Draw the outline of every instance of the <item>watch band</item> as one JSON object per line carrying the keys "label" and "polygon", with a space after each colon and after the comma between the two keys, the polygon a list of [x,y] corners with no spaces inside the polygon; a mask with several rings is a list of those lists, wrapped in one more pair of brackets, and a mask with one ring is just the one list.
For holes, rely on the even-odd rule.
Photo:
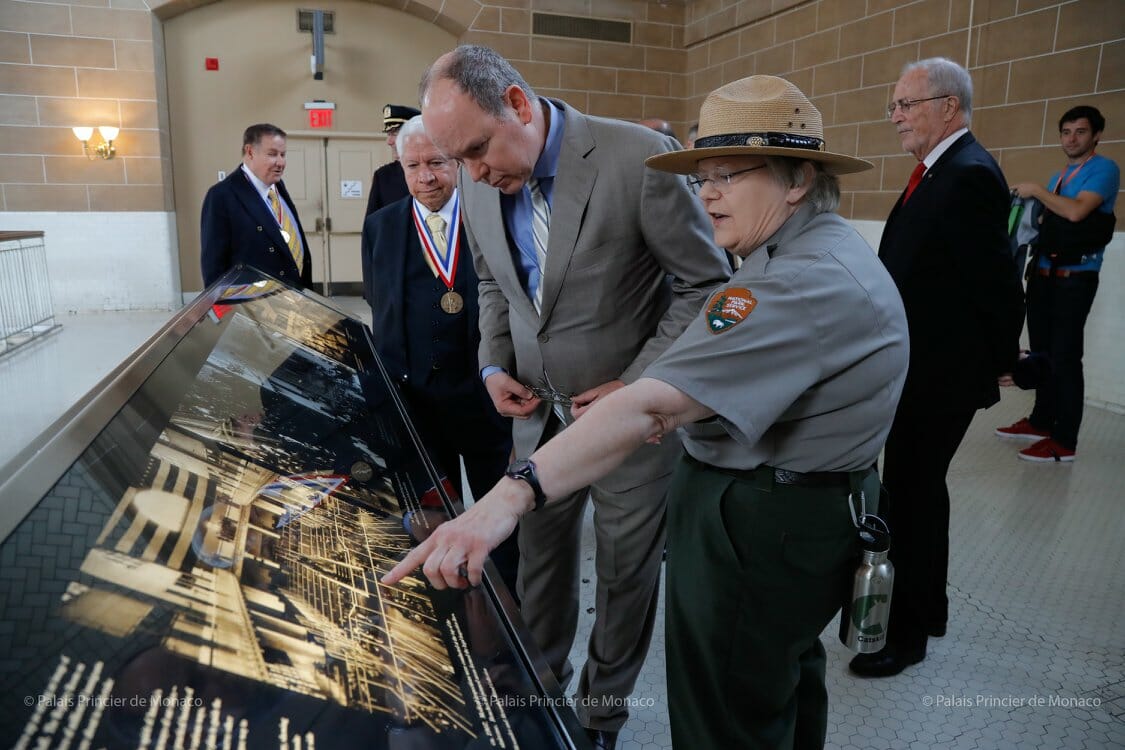
{"label": "watch band", "polygon": [[535,463],[529,459],[517,459],[510,464],[505,472],[506,477],[525,482],[532,488],[534,495],[534,503],[533,510],[538,511],[546,501],[546,497],[543,491],[537,475]]}

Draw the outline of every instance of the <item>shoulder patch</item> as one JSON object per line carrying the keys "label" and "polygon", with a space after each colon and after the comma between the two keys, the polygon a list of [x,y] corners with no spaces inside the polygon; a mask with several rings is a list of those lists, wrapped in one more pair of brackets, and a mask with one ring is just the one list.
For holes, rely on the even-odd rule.
{"label": "shoulder patch", "polygon": [[717,291],[709,299],[706,308],[706,313],[708,328],[712,334],[718,334],[731,328],[746,319],[757,305],[757,301],[749,289],[736,287]]}

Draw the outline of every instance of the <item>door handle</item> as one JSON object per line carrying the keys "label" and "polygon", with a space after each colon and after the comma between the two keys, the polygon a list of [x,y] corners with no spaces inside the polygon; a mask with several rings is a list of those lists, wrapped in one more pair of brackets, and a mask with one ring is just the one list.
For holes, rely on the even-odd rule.
{"label": "door handle", "polygon": [[331,217],[326,217],[325,222],[326,228],[328,232],[332,232],[332,221]]}
{"label": "door handle", "polygon": [[320,233],[324,227],[324,223],[322,218],[318,216],[315,220],[315,232]]}

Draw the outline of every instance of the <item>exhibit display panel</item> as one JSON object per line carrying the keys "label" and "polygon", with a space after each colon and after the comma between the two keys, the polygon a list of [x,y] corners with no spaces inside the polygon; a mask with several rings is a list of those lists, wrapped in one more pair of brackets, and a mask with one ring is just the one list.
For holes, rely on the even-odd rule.
{"label": "exhibit display panel", "polygon": [[578,722],[520,623],[497,575],[470,591],[436,591],[418,574],[391,588],[377,580],[459,505],[455,491],[427,458],[394,390],[379,367],[366,327],[315,295],[295,290],[250,269],[235,269],[192,303],[60,422],[49,439],[17,458],[0,478],[0,734],[14,748],[465,748],[586,747]]}

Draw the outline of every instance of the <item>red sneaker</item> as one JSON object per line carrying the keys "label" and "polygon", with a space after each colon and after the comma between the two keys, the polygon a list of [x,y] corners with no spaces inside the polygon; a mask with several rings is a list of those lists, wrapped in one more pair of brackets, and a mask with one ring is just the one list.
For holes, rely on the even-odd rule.
{"label": "red sneaker", "polygon": [[1066,448],[1052,438],[1046,438],[1019,452],[1019,459],[1036,462],[1071,462],[1075,460],[1076,452]]}
{"label": "red sneaker", "polygon": [[998,428],[994,431],[996,435],[1004,438],[1039,441],[1050,437],[1050,432],[1038,429],[1031,424],[1026,417],[1009,426]]}

